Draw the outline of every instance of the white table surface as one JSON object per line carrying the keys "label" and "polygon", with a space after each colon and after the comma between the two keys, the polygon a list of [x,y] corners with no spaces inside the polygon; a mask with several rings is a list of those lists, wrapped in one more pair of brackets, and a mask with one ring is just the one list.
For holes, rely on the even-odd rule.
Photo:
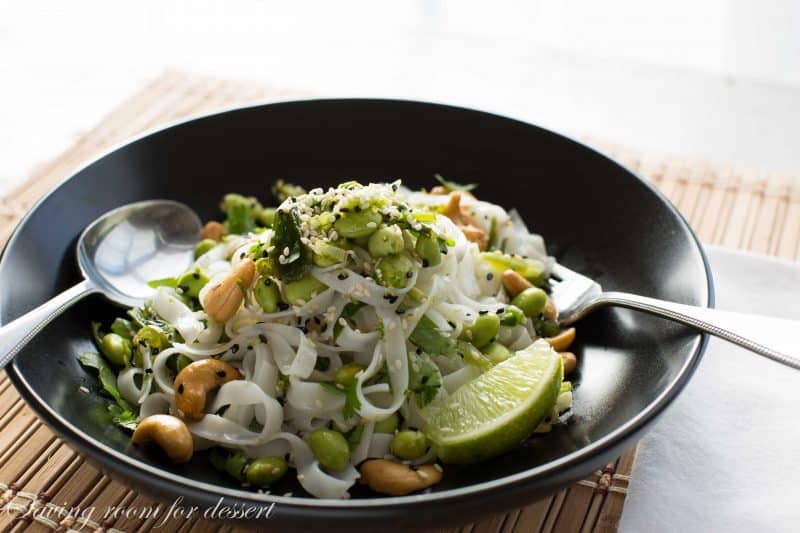
{"label": "white table surface", "polygon": [[475,0],[415,0],[401,3],[280,1],[142,0],[131,2],[33,0],[24,2],[0,1],[0,193],[22,180],[36,163],[58,154],[122,100],[168,68],[264,82],[330,96],[392,96],[443,101],[501,112],[570,134],[589,135],[651,152],[701,157],[720,162],[785,171],[800,171],[800,155],[795,142],[800,122],[800,5],[790,0],[761,3],[744,0],[675,1],[656,4],[631,0],[608,1],[506,0],[489,4]]}

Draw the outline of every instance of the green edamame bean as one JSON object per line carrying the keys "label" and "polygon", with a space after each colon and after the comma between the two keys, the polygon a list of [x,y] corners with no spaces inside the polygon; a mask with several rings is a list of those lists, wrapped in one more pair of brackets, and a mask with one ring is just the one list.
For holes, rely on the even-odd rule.
{"label": "green edamame bean", "polygon": [[320,429],[312,432],[309,436],[308,442],[313,454],[322,466],[334,471],[340,471],[346,467],[350,460],[350,451],[348,443],[344,436],[339,431],[324,429]]}
{"label": "green edamame bean", "polygon": [[259,279],[255,286],[254,295],[256,301],[266,313],[272,313],[278,311],[278,305],[281,300],[280,291],[276,282],[267,276],[263,278]]}
{"label": "green edamame bean", "polygon": [[334,378],[335,383],[344,387],[348,387],[357,381],[356,375],[364,369],[364,366],[356,363],[351,363],[341,366],[336,372]]}
{"label": "green edamame bean", "polygon": [[438,240],[433,235],[426,235],[422,234],[417,240],[415,247],[417,253],[423,261],[423,266],[435,266],[441,263],[442,257]]}
{"label": "green edamame bean", "polygon": [[334,227],[339,235],[347,238],[356,239],[370,236],[371,234],[375,232],[382,221],[382,217],[380,213],[372,209],[356,211],[352,207],[350,211],[340,218],[334,223]]}
{"label": "green edamame bean", "polygon": [[374,433],[380,433],[393,434],[397,429],[399,425],[399,418],[396,413],[392,413],[390,416],[385,419],[375,423],[374,428]]}
{"label": "green edamame bean", "polygon": [[288,303],[292,305],[303,305],[299,302],[306,303],[312,298],[325,290],[327,287],[311,275],[306,275],[295,281],[290,282],[285,285],[285,296]]}
{"label": "green edamame bean", "polygon": [[553,337],[557,335],[561,332],[561,328],[559,324],[555,321],[543,319],[534,322],[534,327],[536,331],[540,336],[545,337]]}
{"label": "green edamame bean", "polygon": [[511,357],[513,354],[510,350],[500,343],[492,342],[482,348],[482,352],[495,364],[501,363]]}
{"label": "green edamame bean", "polygon": [[500,325],[500,319],[498,315],[494,313],[486,313],[477,317],[473,323],[465,328],[461,336],[463,340],[468,340],[476,347],[480,349],[490,343],[498,333]]}
{"label": "green edamame bean", "polygon": [[530,287],[517,294],[512,300],[512,305],[522,309],[526,316],[533,317],[538,317],[544,310],[547,303],[547,294],[542,289],[535,287]]}
{"label": "green edamame bean", "polygon": [[177,288],[181,290],[183,295],[193,298],[197,298],[201,289],[209,282],[209,278],[200,268],[196,267],[180,276],[177,280],[176,284]]}
{"label": "green edamame bean", "polygon": [[177,358],[175,363],[176,367],[176,371],[179,372],[187,366],[192,363],[192,359],[180,353]]}
{"label": "green edamame bean", "polygon": [[132,351],[132,346],[131,341],[115,333],[107,333],[102,340],[102,352],[111,363],[117,366],[127,366],[130,362]]}
{"label": "green edamame bean", "polygon": [[234,453],[227,457],[225,464],[225,471],[240,481],[245,481],[245,474],[248,464],[248,459],[243,455],[239,453]]}
{"label": "green edamame bean", "polygon": [[401,228],[395,225],[381,227],[370,236],[368,242],[368,250],[371,256],[376,258],[399,253],[404,250],[404,240]]}
{"label": "green edamame bean", "polygon": [[526,317],[523,311],[519,308],[513,305],[510,305],[505,307],[501,320],[501,324],[504,326],[515,326],[524,324],[526,320]]}
{"label": "green edamame bean", "polygon": [[195,246],[194,254],[195,260],[201,256],[206,253],[217,245],[218,243],[212,239],[203,239]]}
{"label": "green edamame bean", "polygon": [[405,287],[411,277],[413,277],[414,267],[413,261],[405,254],[394,254],[382,258],[377,262],[375,272],[378,283],[387,287],[397,288],[401,288]]}
{"label": "green edamame bean", "polygon": [[425,454],[428,447],[427,438],[422,432],[410,430],[402,430],[395,434],[391,444],[392,453],[399,458],[409,460],[418,458]]}
{"label": "green edamame bean", "polygon": [[286,474],[288,467],[286,460],[282,457],[278,456],[267,456],[254,459],[246,469],[246,479],[251,485],[262,486],[267,486],[278,480]]}
{"label": "green edamame bean", "polygon": [[133,339],[133,344],[138,345],[143,342],[153,348],[160,350],[164,349],[169,342],[167,336],[159,329],[153,326],[145,326],[139,330]]}

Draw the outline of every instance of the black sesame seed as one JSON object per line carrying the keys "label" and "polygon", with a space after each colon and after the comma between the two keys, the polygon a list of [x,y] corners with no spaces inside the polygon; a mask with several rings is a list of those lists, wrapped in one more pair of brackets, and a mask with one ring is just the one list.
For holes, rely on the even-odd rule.
{"label": "black sesame seed", "polygon": [[145,369],[145,373],[147,374],[151,374],[153,373],[153,369],[151,368],[147,368],[149,369]]}
{"label": "black sesame seed", "polygon": [[416,350],[417,355],[421,355],[423,353],[422,349],[418,347]]}
{"label": "black sesame seed", "polygon": [[241,258],[239,259],[244,259],[246,255],[246,252],[241,252],[239,257]]}
{"label": "black sesame seed", "polygon": [[185,293],[189,291],[189,287],[186,285],[181,285],[178,287],[182,293]]}
{"label": "black sesame seed", "polygon": [[396,310],[396,314],[401,315],[403,315],[406,311],[405,309],[399,308]]}
{"label": "black sesame seed", "polygon": [[252,345],[248,345],[247,348],[247,350],[252,350],[253,348],[253,346]]}
{"label": "black sesame seed", "polygon": [[429,376],[427,375],[423,375],[420,380],[423,385],[427,383],[429,379]]}
{"label": "black sesame seed", "polygon": [[320,318],[318,316],[314,316],[314,322],[319,325],[321,322]]}
{"label": "black sesame seed", "polygon": [[344,280],[348,278],[348,274],[343,272],[337,275],[337,279],[342,280]]}
{"label": "black sesame seed", "polygon": [[288,309],[289,307],[290,306],[286,303],[281,301],[282,302],[278,302],[277,306],[280,311],[284,311]]}
{"label": "black sesame seed", "polygon": [[422,262],[423,267],[428,267],[429,265],[429,261],[427,259],[423,259]]}
{"label": "black sesame seed", "polygon": [[231,346],[230,350],[233,354],[237,353],[239,349],[239,345],[237,344],[235,344]]}
{"label": "black sesame seed", "polygon": [[484,315],[488,313],[488,311],[486,310],[480,310],[479,313],[479,315]]}
{"label": "black sesame seed", "polygon": [[320,329],[320,332],[324,333],[326,330],[327,332],[328,324],[323,324]]}
{"label": "black sesame seed", "polygon": [[200,274],[197,272],[193,272],[192,275],[193,278],[196,279],[200,279]]}
{"label": "black sesame seed", "polygon": [[491,272],[486,274],[486,279],[490,281],[494,278],[493,272],[492,274]]}
{"label": "black sesame seed", "polygon": [[362,209],[360,205],[356,205],[354,208],[354,211],[357,212],[361,212]]}
{"label": "black sesame seed", "polygon": [[179,394],[183,394],[184,390],[184,385],[181,383],[178,387],[177,391],[178,393]]}
{"label": "black sesame seed", "polygon": [[224,370],[218,370],[216,373],[217,376],[221,378],[224,378],[226,375],[226,371]]}
{"label": "black sesame seed", "polygon": [[397,191],[398,189],[397,185],[396,184],[392,184],[391,187],[393,191]]}
{"label": "black sesame seed", "polygon": [[412,471],[418,471],[420,467],[418,465],[410,464],[409,467]]}
{"label": "black sesame seed", "polygon": [[452,328],[455,329],[456,325],[452,321],[448,321],[448,325]]}
{"label": "black sesame seed", "polygon": [[504,313],[505,311],[506,310],[502,307],[496,310],[496,314],[498,314],[499,315]]}
{"label": "black sesame seed", "polygon": [[344,213],[345,213],[349,212],[349,208],[344,207],[339,210]]}
{"label": "black sesame seed", "polygon": [[263,259],[268,257],[268,252],[266,249],[264,251],[263,249],[261,255]]}
{"label": "black sesame seed", "polygon": [[411,271],[407,271],[406,274],[406,278],[410,278],[409,279],[413,277],[413,272]]}
{"label": "black sesame seed", "polygon": [[261,342],[266,344],[268,341],[267,337],[263,334],[260,334],[259,337],[259,339]]}

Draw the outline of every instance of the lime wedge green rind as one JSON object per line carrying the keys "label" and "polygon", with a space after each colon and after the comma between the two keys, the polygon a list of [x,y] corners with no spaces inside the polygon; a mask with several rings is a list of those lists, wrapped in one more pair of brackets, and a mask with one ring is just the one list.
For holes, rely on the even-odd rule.
{"label": "lime wedge green rind", "polygon": [[426,422],[425,431],[435,448],[441,462],[452,464],[468,464],[482,461],[501,454],[519,446],[552,411],[560,391],[563,377],[562,358],[544,341],[537,341],[529,347],[456,390],[451,396],[435,400],[424,409],[422,414]]}

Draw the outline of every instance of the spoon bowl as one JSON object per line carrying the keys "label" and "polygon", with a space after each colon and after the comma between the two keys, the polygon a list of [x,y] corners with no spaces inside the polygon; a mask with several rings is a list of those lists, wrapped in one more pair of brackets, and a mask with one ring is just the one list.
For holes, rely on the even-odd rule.
{"label": "spoon bowl", "polygon": [[192,209],[179,202],[164,200],[149,200],[129,204],[107,212],[92,223],[82,232],[77,245],[77,258],[84,280],[24,315],[0,328],[0,366],[4,366],[48,323],[86,295],[99,292],[117,304],[130,307],[141,305],[154,291],[148,284],[149,280],[178,275],[190,265],[193,259],[193,250],[201,231],[201,221]]}

